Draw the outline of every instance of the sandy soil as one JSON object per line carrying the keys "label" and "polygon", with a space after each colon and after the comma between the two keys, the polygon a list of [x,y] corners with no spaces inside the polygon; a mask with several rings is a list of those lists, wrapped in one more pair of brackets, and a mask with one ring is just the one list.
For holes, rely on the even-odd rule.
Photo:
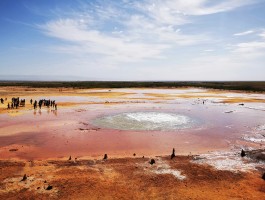
{"label": "sandy soil", "polygon": [[[92,89],[86,90],[66,88],[37,88],[15,87],[0,87],[0,97],[9,99],[0,105],[0,199],[181,199],[241,199],[260,200],[265,198],[265,182],[261,177],[265,170],[264,160],[258,162],[252,158],[241,159],[239,153],[240,148],[265,149],[265,141],[260,133],[258,139],[255,131],[264,124],[264,113],[263,109],[265,101],[264,93],[247,93],[218,90],[211,90],[184,88],[177,90],[163,89]],[[98,116],[136,110],[178,112],[202,118],[204,122],[203,126],[196,129],[173,132],[165,132],[157,131],[149,132],[112,130],[95,127],[89,122]],[[51,109],[34,110],[29,102],[30,99],[37,100],[44,98],[57,99],[58,111]],[[7,104],[12,97],[26,98],[26,106],[11,110],[7,110]],[[172,161],[167,154],[174,146],[178,155]],[[108,153],[110,159],[102,160],[104,153]],[[149,164],[151,157],[157,162],[153,165]],[[198,154],[207,157],[204,161],[201,157],[191,155]],[[25,173],[27,177],[26,181],[21,181]],[[247,135],[251,140],[241,139]],[[216,156],[217,162],[212,159],[212,155]],[[47,186],[52,186],[52,190],[47,190]],[[221,150],[226,152],[220,155]],[[210,153],[208,157],[204,153]],[[68,159],[71,154],[71,160]]]}

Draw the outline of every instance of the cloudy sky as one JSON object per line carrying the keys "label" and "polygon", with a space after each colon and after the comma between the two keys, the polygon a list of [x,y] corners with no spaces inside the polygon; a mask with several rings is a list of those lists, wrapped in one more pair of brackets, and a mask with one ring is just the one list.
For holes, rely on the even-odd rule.
{"label": "cloudy sky", "polygon": [[33,78],[44,77],[48,80],[57,77],[68,80],[73,78],[77,80],[227,80],[265,80],[265,0],[259,0],[114,0],[21,0],[0,0],[0,76],[8,77],[15,76]]}

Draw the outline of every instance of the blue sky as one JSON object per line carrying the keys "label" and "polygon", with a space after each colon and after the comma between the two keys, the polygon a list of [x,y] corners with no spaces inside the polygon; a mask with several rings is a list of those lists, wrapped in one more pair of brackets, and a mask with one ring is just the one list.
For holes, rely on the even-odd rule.
{"label": "blue sky", "polygon": [[32,79],[41,77],[48,80],[58,78],[68,80],[188,80],[265,80],[265,0],[143,0],[139,1],[125,0],[110,1],[106,0],[85,0],[0,0],[0,78],[16,76]]}

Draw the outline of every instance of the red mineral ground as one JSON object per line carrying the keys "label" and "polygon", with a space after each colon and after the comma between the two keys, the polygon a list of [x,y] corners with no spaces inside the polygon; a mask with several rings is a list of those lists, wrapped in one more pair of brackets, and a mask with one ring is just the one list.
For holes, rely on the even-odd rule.
{"label": "red mineral ground", "polygon": [[[236,92],[221,90],[187,88],[175,89],[149,89],[145,88],[137,89],[68,89],[48,88],[0,87],[0,96],[8,99],[0,106],[0,160],[1,172],[0,195],[1,199],[11,198],[13,191],[19,192],[22,198],[39,198],[41,194],[45,198],[67,198],[70,193],[72,198],[84,198],[90,194],[91,199],[96,198],[99,192],[108,193],[108,197],[127,198],[134,196],[140,199],[147,197],[187,199],[188,197],[202,199],[228,199],[232,197],[236,199],[263,199],[265,192],[264,181],[261,177],[264,170],[264,160],[259,162],[252,157],[240,158],[241,149],[248,151],[255,149],[260,150],[265,149],[265,114],[265,93],[254,93]],[[44,99],[56,101],[57,109],[53,106],[45,106],[34,108],[29,99],[38,100]],[[25,106],[17,109],[7,109],[7,104],[11,102],[12,97],[19,97],[25,100]],[[170,157],[173,147],[177,156],[171,160]],[[25,173],[28,178],[24,181],[20,181]],[[155,159],[155,164],[149,165],[151,158]],[[102,160],[106,153],[108,159]],[[45,190],[50,185],[52,189]]]}

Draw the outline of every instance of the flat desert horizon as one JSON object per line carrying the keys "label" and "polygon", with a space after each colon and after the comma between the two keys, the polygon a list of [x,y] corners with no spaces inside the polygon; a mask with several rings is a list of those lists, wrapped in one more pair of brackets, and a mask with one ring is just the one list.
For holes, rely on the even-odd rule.
{"label": "flat desert horizon", "polygon": [[114,0],[0,0],[0,200],[34,199],[107,200],[265,200],[265,11],[265,1],[259,0]]}

